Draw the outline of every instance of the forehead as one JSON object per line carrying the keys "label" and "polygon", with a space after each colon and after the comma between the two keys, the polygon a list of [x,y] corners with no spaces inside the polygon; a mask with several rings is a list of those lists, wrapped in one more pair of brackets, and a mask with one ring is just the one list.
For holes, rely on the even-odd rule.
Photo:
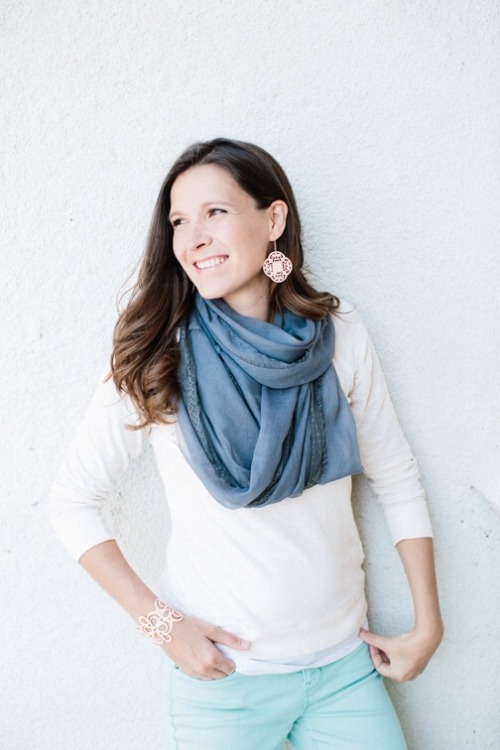
{"label": "forehead", "polygon": [[215,164],[207,164],[193,166],[177,177],[172,186],[170,196],[172,209],[179,204],[213,201],[219,199],[224,199],[237,202],[253,199],[240,186],[227,170]]}

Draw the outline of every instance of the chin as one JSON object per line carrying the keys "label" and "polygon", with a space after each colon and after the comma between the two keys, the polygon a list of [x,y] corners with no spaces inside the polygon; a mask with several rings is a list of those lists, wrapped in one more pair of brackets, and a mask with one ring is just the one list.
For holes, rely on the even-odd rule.
{"label": "chin", "polygon": [[196,287],[198,293],[202,298],[210,300],[214,299],[218,299],[222,297],[222,295],[213,291],[205,290]]}
{"label": "chin", "polygon": [[227,285],[217,284],[200,283],[199,285],[194,284],[195,287],[200,296],[208,300],[218,299],[222,298],[227,294],[231,292],[228,289]]}

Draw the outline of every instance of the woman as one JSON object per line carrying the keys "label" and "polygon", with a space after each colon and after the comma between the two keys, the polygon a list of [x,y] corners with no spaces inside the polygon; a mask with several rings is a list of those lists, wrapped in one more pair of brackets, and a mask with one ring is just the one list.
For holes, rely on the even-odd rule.
{"label": "woman", "polygon": [[[169,722],[172,748],[275,750],[288,738],[296,749],[327,748],[402,750],[407,745],[381,679],[411,680],[423,670],[442,638],[428,514],[416,464],[398,424],[375,353],[358,312],[330,294],[317,292],[304,277],[300,222],[293,193],[284,171],[267,152],[249,143],[218,139],[189,147],[174,164],[160,190],[138,283],[116,325],[110,375],[98,387],[51,492],[50,513],[56,530],[82,565],[168,656]],[[99,505],[131,458],[139,454],[147,437],[151,443],[169,502],[172,526],[160,589],[154,593],[133,573],[99,515]],[[367,631],[361,544],[351,511],[351,475],[364,470],[380,502],[407,575],[415,607],[415,630],[390,639]]]}

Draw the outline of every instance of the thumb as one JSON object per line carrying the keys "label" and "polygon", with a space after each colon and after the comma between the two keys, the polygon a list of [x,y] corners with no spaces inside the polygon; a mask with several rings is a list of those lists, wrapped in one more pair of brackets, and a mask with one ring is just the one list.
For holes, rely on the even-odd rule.
{"label": "thumb", "polygon": [[244,650],[249,648],[251,645],[250,641],[241,638],[224,630],[220,626],[215,626],[209,636],[212,641],[228,646],[234,649]]}
{"label": "thumb", "polygon": [[376,634],[363,628],[360,628],[358,635],[364,642],[379,649],[383,650],[389,639],[387,637]]}
{"label": "thumb", "polygon": [[380,654],[371,654],[373,664],[377,672],[383,677],[393,677],[392,668],[391,664],[385,661]]}

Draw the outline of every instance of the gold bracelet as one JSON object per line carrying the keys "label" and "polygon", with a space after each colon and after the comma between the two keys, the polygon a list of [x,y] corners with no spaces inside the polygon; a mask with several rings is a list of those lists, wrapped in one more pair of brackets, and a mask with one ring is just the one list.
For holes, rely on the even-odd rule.
{"label": "gold bracelet", "polygon": [[146,636],[153,640],[156,644],[169,643],[173,640],[172,631],[174,624],[183,620],[184,616],[156,598],[155,603],[155,609],[146,616],[140,616],[138,620],[139,622],[138,629]]}

